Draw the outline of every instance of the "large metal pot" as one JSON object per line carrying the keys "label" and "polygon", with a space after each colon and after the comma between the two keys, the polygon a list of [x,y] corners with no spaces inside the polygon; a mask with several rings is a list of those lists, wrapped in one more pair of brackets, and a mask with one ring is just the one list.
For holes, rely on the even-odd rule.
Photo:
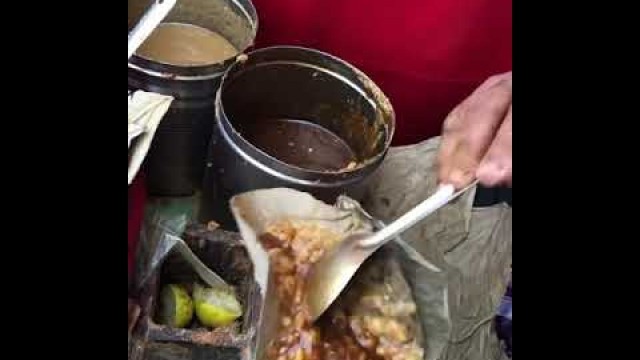
{"label": "large metal pot", "polygon": [[[130,89],[140,89],[173,96],[175,100],[159,127],[145,164],[149,192],[154,195],[178,196],[191,195],[201,187],[207,146],[210,139],[214,120],[214,98],[222,76],[235,59],[230,59],[222,63],[200,66],[177,66],[152,61],[135,55],[128,63],[128,84]],[[165,21],[192,24],[217,32],[223,36],[242,52],[252,45],[257,31],[257,17],[255,9],[250,0],[180,0]],[[129,29],[133,28],[149,4],[149,0],[128,0]]]}
{"label": "large metal pot", "polygon": [[[381,163],[391,143],[395,127],[395,116],[389,101],[376,85],[364,74],[346,62],[322,52],[298,47],[272,47],[251,52],[246,59],[231,66],[224,76],[216,97],[216,124],[210,147],[205,183],[205,197],[203,203],[203,216],[212,218],[229,228],[233,228],[233,223],[226,205],[231,196],[247,191],[263,188],[288,187],[308,192],[327,202],[333,202],[338,195],[345,194],[357,199],[361,196],[362,184]],[[356,155],[357,166],[335,171],[314,171],[291,165],[267,154],[249,142],[237,129],[241,123],[265,118],[285,118],[306,120],[327,129],[347,143]],[[207,208],[214,199],[216,207]]]}

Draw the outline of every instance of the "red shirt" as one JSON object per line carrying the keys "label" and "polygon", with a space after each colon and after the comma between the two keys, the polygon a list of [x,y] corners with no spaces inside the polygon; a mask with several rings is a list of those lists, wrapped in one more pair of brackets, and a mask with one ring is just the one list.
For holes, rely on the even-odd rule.
{"label": "red shirt", "polygon": [[512,70],[512,0],[410,0],[381,1],[369,0],[253,0],[259,16],[257,47],[277,45],[296,45],[314,48],[333,54],[351,63],[369,75],[390,98],[396,111],[398,129],[395,144],[414,143],[439,134],[443,121],[449,112],[489,76]]}

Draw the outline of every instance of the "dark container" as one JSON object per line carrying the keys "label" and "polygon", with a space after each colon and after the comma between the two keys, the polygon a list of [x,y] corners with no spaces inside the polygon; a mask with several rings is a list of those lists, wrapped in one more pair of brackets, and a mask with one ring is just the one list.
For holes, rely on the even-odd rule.
{"label": "dark container", "polygon": [[[175,100],[160,125],[149,153],[144,167],[147,177],[148,190],[152,195],[167,196],[188,196],[194,194],[201,187],[207,147],[211,136],[214,120],[214,100],[222,75],[236,59],[230,59],[222,63],[203,66],[176,66],[152,61],[135,55],[128,63],[128,87],[173,96]],[[196,25],[219,33],[234,45],[241,53],[252,45],[257,31],[257,17],[255,9],[250,0],[180,0],[165,21]],[[149,4],[149,0],[128,0],[128,21],[129,31],[133,28]]]}
{"label": "dark container", "polygon": [[[305,48],[281,46],[253,51],[244,59],[233,64],[224,76],[216,98],[216,124],[209,150],[202,211],[203,219],[214,219],[226,228],[234,229],[234,224],[227,206],[229,198],[242,192],[264,188],[287,187],[309,192],[321,200],[332,202],[343,193],[357,199],[361,197],[363,183],[380,165],[391,143],[395,127],[395,117],[390,102],[377,86],[364,74],[346,62],[325,53]],[[336,135],[352,149],[357,159],[357,166],[335,171],[314,171],[291,165],[267,154],[246,140],[238,129],[254,121],[270,118],[299,119],[321,126]]]}
{"label": "dark container", "polygon": [[194,225],[189,227],[185,233],[184,238],[196,255],[209,267],[236,288],[243,307],[243,316],[235,325],[210,331],[202,328],[175,329],[159,324],[154,320],[158,307],[158,295],[163,285],[171,283],[191,283],[198,277],[186,262],[178,255],[170,255],[158,271],[143,289],[141,294],[142,314],[129,349],[129,360],[185,360],[208,359],[233,360],[251,360],[255,346],[259,309],[262,304],[262,297],[258,286],[253,277],[253,267],[249,256],[239,234],[218,230],[210,231],[203,225]]}

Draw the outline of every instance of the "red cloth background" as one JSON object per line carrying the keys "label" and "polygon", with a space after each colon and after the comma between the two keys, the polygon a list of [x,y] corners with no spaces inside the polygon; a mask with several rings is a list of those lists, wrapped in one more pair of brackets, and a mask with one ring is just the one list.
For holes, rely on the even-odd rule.
{"label": "red cloth background", "polygon": [[143,180],[139,177],[129,186],[128,193],[128,274],[130,278],[133,272],[135,261],[135,251],[136,249],[142,222],[144,210],[144,205],[146,197],[146,193]]}
{"label": "red cloth background", "polygon": [[450,111],[489,76],[512,70],[512,0],[397,0],[393,1],[359,0],[253,0],[259,15],[258,47],[277,45],[296,45],[314,48],[333,54],[353,64],[369,75],[390,98],[397,114],[398,131],[395,144],[406,144],[418,142],[439,134],[443,120]]}

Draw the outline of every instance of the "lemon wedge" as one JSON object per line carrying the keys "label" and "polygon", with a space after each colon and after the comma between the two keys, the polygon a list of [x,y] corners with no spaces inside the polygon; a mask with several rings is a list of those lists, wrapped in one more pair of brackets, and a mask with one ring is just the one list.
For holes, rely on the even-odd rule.
{"label": "lemon wedge", "polygon": [[206,288],[198,284],[194,285],[193,297],[195,305],[195,312],[197,317],[202,324],[209,327],[218,327],[227,326],[239,318],[242,314],[242,310],[241,305],[238,301],[234,293],[230,290],[222,288]]}

